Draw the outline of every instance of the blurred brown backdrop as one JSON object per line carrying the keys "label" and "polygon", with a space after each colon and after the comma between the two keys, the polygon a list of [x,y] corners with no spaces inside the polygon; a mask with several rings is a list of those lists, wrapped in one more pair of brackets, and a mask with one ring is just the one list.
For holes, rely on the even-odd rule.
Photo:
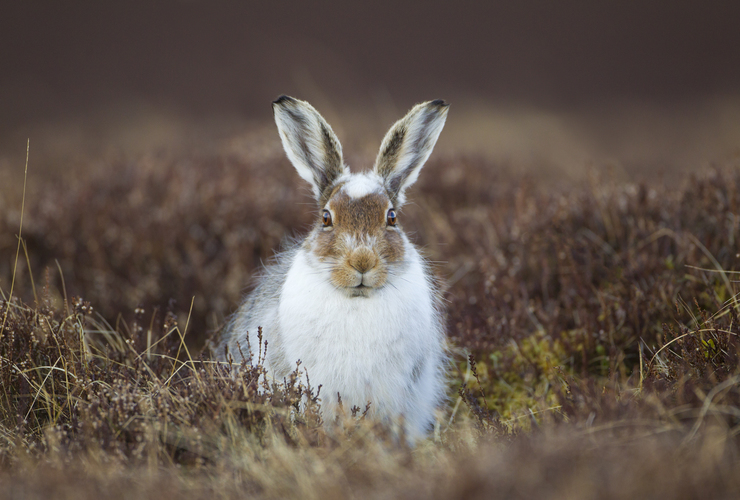
{"label": "blurred brown backdrop", "polygon": [[455,106],[439,148],[484,155],[516,165],[551,166],[570,171],[589,163],[615,163],[628,169],[679,167],[736,156],[740,139],[740,3],[734,2],[665,1],[657,2],[518,1],[514,2],[325,2],[141,1],[120,2],[5,2],[0,17],[0,151],[5,169],[25,152],[25,138],[31,138],[39,168],[48,154],[109,147],[134,148],[134,144],[173,140],[182,134],[183,123],[212,130],[271,120],[270,101],[283,92],[313,101],[350,143],[376,145],[388,124],[416,101],[443,97]]}
{"label": "blurred brown backdrop", "polygon": [[[478,258],[455,251],[463,237],[453,225],[441,232],[424,221],[448,220],[457,208],[488,210],[534,178],[544,190],[575,192],[583,174],[606,168],[614,180],[681,180],[680,170],[697,169],[709,163],[739,165],[740,149],[740,3],[660,2],[369,2],[256,2],[127,0],[123,2],[5,2],[0,13],[0,290],[9,290],[17,246],[26,140],[31,144],[24,238],[36,284],[42,285],[47,270],[57,300],[63,291],[87,298],[109,321],[142,305],[163,307],[174,297],[183,325],[192,299],[192,342],[199,343],[233,311],[250,279],[286,235],[303,233],[312,216],[306,190],[285,159],[272,120],[270,102],[282,92],[311,101],[327,118],[341,138],[350,167],[369,165],[387,128],[417,101],[443,97],[452,103],[446,129],[405,213],[418,241],[441,266],[439,273],[458,285],[449,292],[452,303],[468,304],[460,279]],[[21,258],[15,289],[29,303],[36,300],[32,277]]]}

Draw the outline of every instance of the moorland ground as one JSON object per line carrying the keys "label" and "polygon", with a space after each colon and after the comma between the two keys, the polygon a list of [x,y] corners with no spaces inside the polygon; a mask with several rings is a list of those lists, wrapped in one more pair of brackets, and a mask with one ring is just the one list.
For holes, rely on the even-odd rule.
{"label": "moorland ground", "polygon": [[[36,172],[32,144],[23,212],[23,165],[3,164],[0,180],[0,498],[167,498],[259,496],[345,497],[628,498],[731,498],[740,491],[740,401],[738,273],[740,269],[740,172],[737,158],[716,166],[630,177],[594,168],[584,176],[561,179],[459,153],[434,153],[402,214],[404,228],[423,249],[444,282],[453,359],[448,403],[434,437],[412,450],[399,443],[388,430],[355,414],[341,434],[324,434],[314,407],[296,413],[302,389],[292,379],[267,391],[257,391],[259,365],[230,378],[202,347],[238,304],[251,277],[289,235],[302,234],[315,215],[308,193],[283,155],[273,126],[253,126],[247,133],[223,134],[168,148],[74,158]],[[348,160],[351,166],[370,162],[361,152]]]}

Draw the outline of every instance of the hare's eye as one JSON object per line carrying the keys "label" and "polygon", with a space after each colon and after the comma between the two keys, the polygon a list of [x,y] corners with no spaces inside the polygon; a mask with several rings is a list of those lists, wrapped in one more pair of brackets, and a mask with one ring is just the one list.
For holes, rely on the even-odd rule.
{"label": "hare's eye", "polygon": [[332,220],[331,214],[326,208],[323,212],[322,216],[323,224],[324,227],[330,227],[333,225]]}
{"label": "hare's eye", "polygon": [[397,215],[395,210],[394,209],[390,209],[387,214],[387,225],[390,226],[396,226],[397,220]]}

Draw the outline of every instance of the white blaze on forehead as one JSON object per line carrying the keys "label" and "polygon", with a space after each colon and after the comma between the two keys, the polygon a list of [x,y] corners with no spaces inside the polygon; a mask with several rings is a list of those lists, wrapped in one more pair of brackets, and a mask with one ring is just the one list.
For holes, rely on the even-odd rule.
{"label": "white blaze on forehead", "polygon": [[346,177],[346,181],[342,187],[341,191],[350,197],[356,199],[361,198],[369,194],[383,192],[383,186],[381,178],[377,174],[371,173],[353,174]]}
{"label": "white blaze on forehead", "polygon": [[343,244],[346,248],[353,249],[357,248],[362,246],[372,248],[376,245],[377,241],[375,237],[365,234],[358,236],[350,233],[346,233],[342,236]]}

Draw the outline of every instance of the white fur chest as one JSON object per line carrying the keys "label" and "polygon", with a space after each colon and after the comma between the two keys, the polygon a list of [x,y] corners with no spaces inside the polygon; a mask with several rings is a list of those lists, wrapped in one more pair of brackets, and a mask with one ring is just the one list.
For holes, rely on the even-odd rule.
{"label": "white fur chest", "polygon": [[330,410],[335,406],[338,392],[346,409],[355,405],[362,408],[370,400],[374,414],[402,414],[414,388],[411,383],[414,367],[425,361],[437,344],[434,305],[418,254],[414,248],[408,245],[407,264],[401,275],[367,297],[350,297],[330,284],[311,254],[303,250],[298,252],[286,278],[279,301],[279,328],[286,360],[291,364],[300,359],[313,387],[321,385],[322,407]]}

